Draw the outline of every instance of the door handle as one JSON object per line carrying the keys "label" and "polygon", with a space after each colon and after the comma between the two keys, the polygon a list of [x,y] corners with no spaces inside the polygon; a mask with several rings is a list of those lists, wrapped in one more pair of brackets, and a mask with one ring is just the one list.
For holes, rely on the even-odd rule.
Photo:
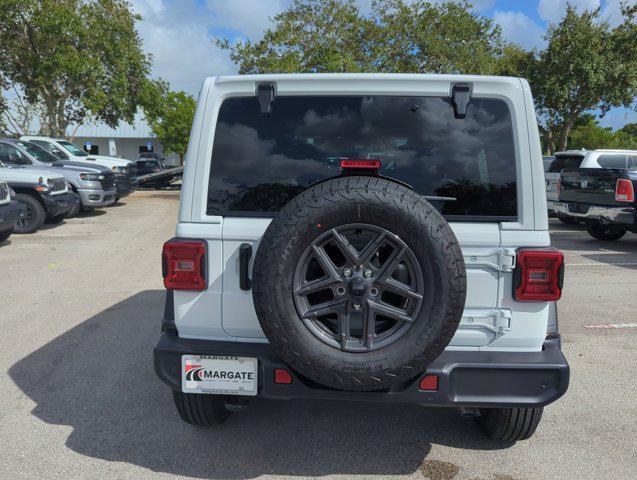
{"label": "door handle", "polygon": [[242,243],[239,248],[239,285],[241,290],[247,291],[251,289],[251,280],[249,276],[249,264],[252,254],[252,246],[247,243]]}

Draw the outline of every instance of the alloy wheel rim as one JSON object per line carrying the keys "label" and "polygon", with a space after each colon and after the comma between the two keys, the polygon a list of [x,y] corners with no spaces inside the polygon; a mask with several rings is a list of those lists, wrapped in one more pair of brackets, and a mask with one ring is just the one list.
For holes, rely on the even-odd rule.
{"label": "alloy wheel rim", "polygon": [[387,229],[370,224],[347,224],[327,230],[308,245],[297,263],[294,274],[292,292],[297,311],[304,325],[323,343],[345,352],[361,352],[377,350],[394,343],[413,327],[422,305],[425,287],[421,267],[413,252],[402,239]]}

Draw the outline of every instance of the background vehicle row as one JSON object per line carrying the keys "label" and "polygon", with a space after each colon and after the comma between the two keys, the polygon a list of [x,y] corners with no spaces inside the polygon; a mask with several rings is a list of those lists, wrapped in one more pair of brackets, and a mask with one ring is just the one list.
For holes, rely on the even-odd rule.
{"label": "background vehicle row", "polygon": [[586,227],[590,235],[599,240],[618,240],[629,231],[637,232],[637,213],[635,197],[637,186],[637,151],[623,150],[600,150],[586,151],[574,151],[558,152],[545,173],[546,181],[548,210],[565,223],[576,223],[581,220],[586,222]]}
{"label": "background vehicle row", "polygon": [[132,161],[110,157],[90,156],[75,145],[64,140],[44,137],[24,137],[18,140],[10,138],[0,138],[0,180],[6,188],[10,201],[2,200],[10,206],[4,206],[0,219],[0,241],[4,241],[12,233],[31,233],[39,229],[45,221],[55,223],[76,215],[81,210],[86,211],[111,205],[134,190],[136,183],[136,166]]}
{"label": "background vehicle row", "polygon": [[63,160],[68,160],[106,167],[112,171],[115,175],[116,199],[117,200],[128,195],[134,190],[136,183],[136,164],[129,160],[109,156],[99,155],[91,155],[72,143],[65,140],[39,136],[22,136],[21,139],[36,144]]}

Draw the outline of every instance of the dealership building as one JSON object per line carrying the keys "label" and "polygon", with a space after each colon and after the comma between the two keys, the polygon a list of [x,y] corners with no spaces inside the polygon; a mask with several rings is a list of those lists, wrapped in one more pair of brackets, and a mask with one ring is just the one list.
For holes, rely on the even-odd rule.
{"label": "dealership building", "polygon": [[178,164],[179,158],[174,154],[164,154],[163,147],[156,137],[152,134],[151,129],[142,114],[138,112],[132,124],[120,122],[116,129],[103,124],[86,124],[76,127],[71,125],[68,130],[69,137],[73,137],[72,142],[91,154],[115,156],[132,160],[136,160],[142,152],[155,152],[166,159],[166,163],[173,164]]}

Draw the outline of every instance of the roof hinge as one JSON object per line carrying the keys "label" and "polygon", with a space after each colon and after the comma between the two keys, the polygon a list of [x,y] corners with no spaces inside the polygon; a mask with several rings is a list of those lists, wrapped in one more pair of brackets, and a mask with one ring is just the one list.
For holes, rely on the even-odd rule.
{"label": "roof hinge", "polygon": [[451,90],[451,95],[452,103],[454,111],[454,117],[460,119],[465,118],[467,110],[468,105],[471,98],[472,88],[472,84],[453,84]]}
{"label": "roof hinge", "polygon": [[271,83],[257,83],[256,86],[256,95],[260,106],[260,110],[262,114],[270,114],[271,112],[272,104],[276,96],[275,85]]}

